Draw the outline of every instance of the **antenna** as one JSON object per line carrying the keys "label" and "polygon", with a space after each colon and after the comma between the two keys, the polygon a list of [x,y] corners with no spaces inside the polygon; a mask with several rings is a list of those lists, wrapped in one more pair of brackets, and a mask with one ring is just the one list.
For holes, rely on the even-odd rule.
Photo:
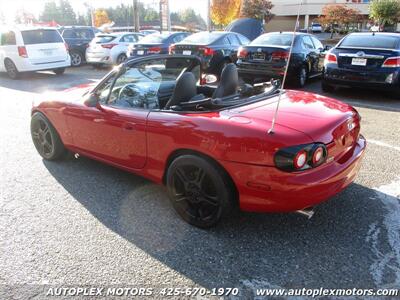
{"label": "antenna", "polygon": [[277,103],[273,119],[272,120],[271,127],[268,131],[268,134],[273,134],[276,120],[278,112],[282,94],[283,94],[283,88],[286,81],[287,74],[290,60],[294,43],[295,39],[295,35],[299,22],[300,11],[303,4],[303,0],[300,0],[300,2],[298,8],[297,16],[295,25],[292,39],[291,44],[289,51],[289,54],[287,62],[285,68],[285,70],[280,89]]}

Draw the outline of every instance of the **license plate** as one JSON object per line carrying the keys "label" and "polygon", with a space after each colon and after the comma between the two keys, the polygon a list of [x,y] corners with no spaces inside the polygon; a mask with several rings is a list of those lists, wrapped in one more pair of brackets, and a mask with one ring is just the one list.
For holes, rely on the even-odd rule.
{"label": "license plate", "polygon": [[144,51],[142,50],[138,50],[137,53],[137,55],[143,55],[144,53]]}
{"label": "license plate", "polygon": [[183,53],[183,55],[191,55],[191,51],[189,50],[185,50],[181,53]]}
{"label": "license plate", "polygon": [[366,66],[367,64],[367,59],[363,58],[354,58],[353,57],[352,62],[351,64],[353,65],[362,66]]}
{"label": "license plate", "polygon": [[43,50],[43,54],[47,56],[51,56],[52,54],[52,50]]}
{"label": "license plate", "polygon": [[254,53],[253,58],[253,59],[258,60],[265,60],[265,54],[263,53]]}

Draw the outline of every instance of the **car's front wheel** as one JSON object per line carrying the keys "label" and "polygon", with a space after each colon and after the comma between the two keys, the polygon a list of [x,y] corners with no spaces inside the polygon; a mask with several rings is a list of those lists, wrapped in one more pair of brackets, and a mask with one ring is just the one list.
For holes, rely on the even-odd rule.
{"label": "car's front wheel", "polygon": [[53,126],[50,122],[42,113],[37,112],[32,115],[31,121],[31,134],[34,145],[38,152],[44,159],[49,160],[54,160],[61,159],[67,152],[57,132]]}
{"label": "car's front wheel", "polygon": [[195,226],[202,228],[208,228],[217,224],[223,216],[228,214],[232,209],[233,188],[228,177],[219,166],[207,159],[196,155],[182,155],[175,159],[170,165],[167,172],[167,187],[169,198],[176,212],[187,222]]}

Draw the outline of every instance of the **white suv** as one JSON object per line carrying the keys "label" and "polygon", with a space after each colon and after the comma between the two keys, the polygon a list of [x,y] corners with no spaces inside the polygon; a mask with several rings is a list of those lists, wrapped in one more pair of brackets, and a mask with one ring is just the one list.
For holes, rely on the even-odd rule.
{"label": "white suv", "polygon": [[67,46],[58,31],[53,28],[47,28],[29,27],[21,28],[16,27],[12,28],[2,28],[0,31],[0,72],[7,72],[10,78],[16,79],[21,72],[48,70],[53,70],[57,75],[64,73],[66,67],[71,66],[70,55],[69,57]]}

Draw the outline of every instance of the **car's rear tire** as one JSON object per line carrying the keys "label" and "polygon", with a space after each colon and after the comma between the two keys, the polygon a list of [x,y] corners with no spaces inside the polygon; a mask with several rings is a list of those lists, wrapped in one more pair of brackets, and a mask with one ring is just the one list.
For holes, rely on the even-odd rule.
{"label": "car's rear tire", "polygon": [[71,62],[71,66],[75,67],[79,67],[83,62],[83,56],[80,52],[76,51],[72,51],[70,52]]}
{"label": "car's rear tire", "polygon": [[34,145],[38,152],[44,159],[49,160],[58,160],[66,157],[67,151],[62,142],[57,132],[53,126],[50,122],[42,113],[37,112],[32,115],[31,121],[31,134]]}
{"label": "car's rear tire", "polygon": [[327,83],[323,80],[321,82],[321,88],[323,92],[329,93],[334,92],[335,88],[335,87]]}
{"label": "car's rear tire", "polygon": [[295,87],[299,88],[303,88],[305,85],[307,81],[308,77],[308,71],[306,67],[306,66],[302,65],[298,70],[294,78],[294,82]]}
{"label": "car's rear tire", "polygon": [[65,70],[65,68],[56,68],[58,69],[54,69],[53,71],[56,75],[60,75],[64,74]]}
{"label": "car's rear tire", "polygon": [[232,210],[232,202],[234,190],[228,177],[220,167],[208,159],[196,155],[186,154],[176,158],[169,166],[167,173],[166,181],[169,199],[173,207],[183,220],[197,227],[204,228],[208,228],[216,225],[222,217],[227,215]]}
{"label": "car's rear tire", "polygon": [[8,76],[12,79],[17,79],[20,77],[20,73],[12,60],[8,58],[6,58],[4,62],[6,71]]}
{"label": "car's rear tire", "polygon": [[117,63],[118,65],[122,63],[127,60],[127,58],[126,54],[123,53],[121,54],[117,57]]}

